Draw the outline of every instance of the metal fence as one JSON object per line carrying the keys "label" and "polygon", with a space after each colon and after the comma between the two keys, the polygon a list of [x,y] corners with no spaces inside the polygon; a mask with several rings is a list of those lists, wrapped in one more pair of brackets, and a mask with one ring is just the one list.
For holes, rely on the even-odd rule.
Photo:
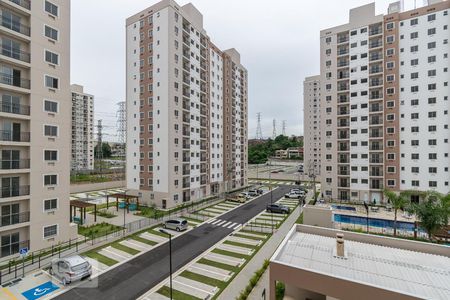
{"label": "metal fence", "polygon": [[[334,225],[335,229],[339,229],[353,231],[362,232],[367,233],[367,225],[352,223],[336,222],[335,220]],[[403,228],[397,228],[396,235],[399,237],[411,238],[428,239],[428,236],[426,232],[419,228],[416,232],[416,237],[414,231],[402,229]],[[394,235],[394,229],[391,227],[378,227],[369,225],[368,229],[369,233],[385,235],[392,236]]]}

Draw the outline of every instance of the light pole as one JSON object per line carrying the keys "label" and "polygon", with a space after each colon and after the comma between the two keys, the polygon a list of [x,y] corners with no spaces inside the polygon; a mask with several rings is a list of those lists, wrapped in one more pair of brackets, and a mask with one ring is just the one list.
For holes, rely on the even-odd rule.
{"label": "light pole", "polygon": [[172,252],[171,239],[172,235],[163,229],[159,229],[160,232],[169,236],[169,259],[170,277],[170,299],[173,299],[172,294]]}
{"label": "light pole", "polygon": [[[271,172],[269,169],[269,174],[270,190],[270,203],[272,207],[273,201],[273,191],[271,177]],[[273,213],[271,210],[270,214],[271,212],[271,229],[273,235]]]}
{"label": "light pole", "polygon": [[125,237],[125,233],[126,219],[125,220],[126,216],[127,209],[126,211],[128,204],[126,199],[127,195],[127,190],[125,190],[124,193],[125,198],[124,200],[124,204],[123,221],[123,234]]}

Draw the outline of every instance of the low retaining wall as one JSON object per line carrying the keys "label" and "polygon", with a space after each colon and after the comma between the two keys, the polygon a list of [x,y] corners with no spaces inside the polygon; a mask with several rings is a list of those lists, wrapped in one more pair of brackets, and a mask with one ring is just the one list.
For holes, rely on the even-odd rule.
{"label": "low retaining wall", "polygon": [[79,193],[93,191],[111,189],[118,188],[122,188],[126,186],[126,182],[124,181],[112,181],[108,182],[95,183],[75,184],[71,184],[70,187],[70,193]]}

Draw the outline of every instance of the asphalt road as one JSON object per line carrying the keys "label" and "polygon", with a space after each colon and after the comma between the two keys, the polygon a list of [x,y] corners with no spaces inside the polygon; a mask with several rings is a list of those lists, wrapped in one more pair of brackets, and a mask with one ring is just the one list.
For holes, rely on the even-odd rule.
{"label": "asphalt road", "polygon": [[[166,243],[129,261],[99,276],[97,288],[82,288],[82,285],[71,290],[55,298],[58,299],[96,299],[94,300],[106,299],[110,300],[115,299],[120,300],[131,299],[135,299],[154,287],[160,282],[169,276],[169,245]],[[204,224],[172,240],[172,256],[173,272],[175,272],[228,235],[234,231],[220,226],[216,226],[209,224]],[[271,202],[271,195],[268,193],[252,201],[219,217],[219,219],[243,224],[247,222],[259,213],[264,210],[266,205]],[[282,186],[272,192],[272,199],[275,201],[280,198],[293,187],[288,186]]]}

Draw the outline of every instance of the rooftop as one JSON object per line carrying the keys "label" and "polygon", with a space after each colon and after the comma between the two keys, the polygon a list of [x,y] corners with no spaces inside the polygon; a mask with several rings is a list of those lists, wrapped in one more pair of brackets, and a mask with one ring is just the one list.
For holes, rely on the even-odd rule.
{"label": "rooftop", "polygon": [[450,247],[384,237],[344,232],[346,259],[336,257],[336,233],[343,231],[301,225],[296,225],[291,231],[280,246],[270,262],[286,265],[291,267],[308,271],[365,285],[392,291],[398,293],[428,299],[450,299]]}

